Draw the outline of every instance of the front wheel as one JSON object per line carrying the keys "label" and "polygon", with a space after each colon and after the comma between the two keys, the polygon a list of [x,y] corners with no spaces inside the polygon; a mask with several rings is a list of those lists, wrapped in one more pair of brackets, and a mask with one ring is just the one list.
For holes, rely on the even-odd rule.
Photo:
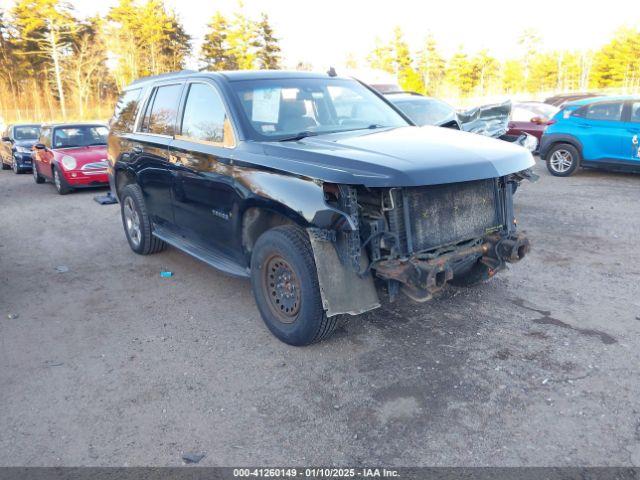
{"label": "front wheel", "polygon": [[35,161],[33,161],[32,166],[32,172],[34,180],[36,184],[41,184],[45,182],[45,178],[38,173],[37,165]]}
{"label": "front wheel", "polygon": [[60,169],[53,167],[53,179],[54,185],[57,191],[61,195],[65,195],[71,192],[72,189],[69,187],[59,170]]}
{"label": "front wheel", "polygon": [[15,157],[12,160],[12,168],[14,173],[16,174],[20,174],[22,173],[22,169],[19,166],[18,162]]}
{"label": "front wheel", "polygon": [[567,144],[558,144],[550,150],[547,156],[547,168],[552,175],[560,177],[567,177],[573,174],[580,162],[580,155],[577,149],[573,145]]}
{"label": "front wheel", "polygon": [[264,233],[257,241],[251,258],[251,279],[254,296],[263,320],[271,332],[280,340],[293,346],[305,346],[325,339],[336,329],[337,317],[327,317],[323,308],[313,251],[306,231],[296,226],[287,225],[274,228]]}
{"label": "front wheel", "polygon": [[1,167],[2,165],[2,170],[6,170],[11,169],[11,166],[4,163],[4,161],[0,159]]}

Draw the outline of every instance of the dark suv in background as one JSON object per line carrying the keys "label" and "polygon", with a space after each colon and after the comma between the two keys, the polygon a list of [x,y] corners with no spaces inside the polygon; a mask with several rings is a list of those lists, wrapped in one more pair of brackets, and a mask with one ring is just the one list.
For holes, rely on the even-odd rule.
{"label": "dark suv in background", "polygon": [[0,160],[2,165],[2,169],[12,168],[15,174],[19,174],[31,170],[32,166],[32,147],[37,143],[40,132],[40,124],[16,124],[7,126],[6,131],[2,133],[2,142],[0,145]]}
{"label": "dark suv in background", "polygon": [[379,306],[378,287],[385,286],[393,299],[399,291],[418,301],[427,301],[448,282],[464,285],[478,283],[526,254],[530,245],[524,235],[516,231],[512,196],[535,162],[524,148],[488,138],[435,127],[419,128],[378,93],[355,80],[322,74],[254,71],[206,73],[185,72],[143,79],[132,84],[123,92],[110,125],[108,151],[110,183],[121,204],[122,220],[129,245],[138,255],[159,252],[168,243],[231,275],[250,277],[257,306],[267,326],[278,338],[292,345],[306,345],[327,337],[335,328],[337,314],[359,314]]}

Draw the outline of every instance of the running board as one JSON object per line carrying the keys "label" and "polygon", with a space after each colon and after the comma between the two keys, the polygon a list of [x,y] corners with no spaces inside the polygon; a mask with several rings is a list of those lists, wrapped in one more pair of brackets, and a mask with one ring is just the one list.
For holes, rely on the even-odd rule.
{"label": "running board", "polygon": [[249,269],[243,267],[230,257],[205,246],[198,242],[192,241],[177,233],[163,226],[154,224],[152,230],[152,234],[159,239],[223,272],[234,276],[248,278],[250,275]]}

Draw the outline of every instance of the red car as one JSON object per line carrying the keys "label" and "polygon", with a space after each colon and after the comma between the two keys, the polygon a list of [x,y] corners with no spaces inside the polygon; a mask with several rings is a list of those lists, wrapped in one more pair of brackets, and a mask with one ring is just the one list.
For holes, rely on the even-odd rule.
{"label": "red car", "polygon": [[524,102],[520,103],[514,103],[512,106],[508,128],[507,135],[519,136],[525,133],[536,137],[538,141],[538,146],[550,119],[559,111],[559,107],[540,102]]}
{"label": "red car", "polygon": [[107,163],[107,145],[108,126],[101,124],[48,124],[42,126],[39,141],[33,148],[33,175],[36,183],[43,183],[47,180],[52,181],[59,194],[64,195],[77,188],[96,187],[108,186]]}

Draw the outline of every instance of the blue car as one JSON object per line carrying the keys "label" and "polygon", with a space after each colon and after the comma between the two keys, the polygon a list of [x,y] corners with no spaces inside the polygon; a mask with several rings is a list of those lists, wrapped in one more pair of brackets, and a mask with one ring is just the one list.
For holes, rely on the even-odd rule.
{"label": "blue car", "polygon": [[574,173],[578,167],[640,172],[640,96],[619,96],[588,98],[566,104],[562,110],[557,113],[546,130],[541,140],[540,153],[541,158],[546,161],[549,172],[555,176],[566,177]]}

